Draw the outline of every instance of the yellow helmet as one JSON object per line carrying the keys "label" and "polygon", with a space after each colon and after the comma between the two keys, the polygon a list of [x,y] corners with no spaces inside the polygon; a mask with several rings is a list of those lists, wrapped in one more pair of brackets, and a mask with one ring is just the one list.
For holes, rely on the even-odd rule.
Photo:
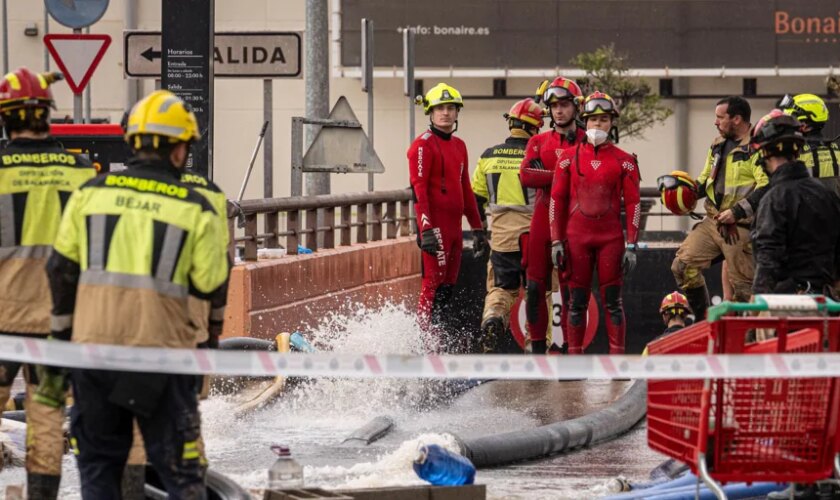
{"label": "yellow helmet", "polygon": [[129,115],[126,126],[125,139],[133,148],[138,149],[144,144],[144,137],[151,137],[151,145],[156,148],[160,145],[160,138],[166,138],[167,143],[185,142],[200,139],[197,120],[189,105],[173,93],[167,90],[156,90],[135,104]]}
{"label": "yellow helmet", "polygon": [[812,94],[799,94],[795,96],[785,95],[779,102],[777,107],[783,110],[785,114],[791,115],[801,121],[818,125],[827,123],[829,116],[829,111],[824,101],[816,95]]}
{"label": "yellow helmet", "polygon": [[438,105],[451,103],[456,105],[460,109],[463,105],[462,97],[459,91],[453,87],[443,83],[439,83],[429,90],[424,97],[417,96],[416,102],[423,105],[425,114],[428,115],[433,107]]}

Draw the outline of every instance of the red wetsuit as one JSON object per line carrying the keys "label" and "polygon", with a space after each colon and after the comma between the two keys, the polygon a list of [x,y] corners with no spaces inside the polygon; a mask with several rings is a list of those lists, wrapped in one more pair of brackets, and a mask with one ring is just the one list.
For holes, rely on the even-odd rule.
{"label": "red wetsuit", "polygon": [[411,184],[416,200],[414,206],[419,236],[424,231],[430,229],[439,231],[437,256],[422,252],[422,286],[418,306],[418,320],[422,328],[427,328],[432,324],[439,324],[438,313],[451,297],[458,275],[462,251],[462,218],[465,214],[472,229],[481,229],[482,225],[469,178],[467,148],[461,139],[432,128],[414,140],[407,152]]}
{"label": "red wetsuit", "polygon": [[[585,140],[585,132],[579,128],[570,136],[574,139],[569,141],[569,135],[559,133],[555,130],[546,131],[531,138],[528,143],[525,156],[520,167],[520,179],[523,186],[536,189],[535,207],[528,236],[527,252],[523,258],[523,266],[526,270],[526,319],[531,340],[545,340],[549,318],[545,295],[551,284],[551,274],[553,267],[551,260],[551,243],[549,223],[549,210],[550,190],[554,175],[554,168],[562,150],[573,146]],[[567,324],[569,297],[568,285],[561,279],[560,288],[563,304],[561,310],[561,326],[564,332],[568,331]],[[530,161],[539,158],[544,169],[533,168]]]}
{"label": "red wetsuit", "polygon": [[569,354],[582,354],[582,343],[586,329],[586,309],[589,301],[593,269],[597,265],[601,297],[608,316],[606,322],[611,354],[623,354],[625,343],[625,319],[621,300],[622,266],[625,244],[620,220],[622,197],[626,214],[627,243],[637,243],[640,218],[640,176],[636,158],[608,142],[595,148],[588,142],[563,151],[558,160],[551,195],[550,220],[552,241],[568,241],[566,264],[570,290],[569,340]]}

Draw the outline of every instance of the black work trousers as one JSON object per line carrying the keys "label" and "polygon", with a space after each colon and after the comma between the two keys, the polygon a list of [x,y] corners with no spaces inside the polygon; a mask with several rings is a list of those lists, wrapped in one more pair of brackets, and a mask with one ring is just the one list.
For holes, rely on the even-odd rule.
{"label": "black work trousers", "polygon": [[83,498],[94,500],[120,499],[121,478],[132,443],[132,422],[136,418],[144,440],[148,458],[168,493],[170,499],[206,499],[205,470],[198,448],[200,433],[200,420],[197,395],[197,378],[193,376],[135,373],[89,370],[74,370],[72,376],[75,403],[71,412],[71,443],[78,462]]}

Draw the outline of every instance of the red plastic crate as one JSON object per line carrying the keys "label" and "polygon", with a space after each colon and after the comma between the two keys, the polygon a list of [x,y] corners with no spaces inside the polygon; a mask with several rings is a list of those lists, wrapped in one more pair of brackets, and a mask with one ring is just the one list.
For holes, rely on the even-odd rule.
{"label": "red plastic crate", "polygon": [[[705,455],[710,476],[720,482],[743,481],[784,481],[811,482],[832,476],[833,457],[838,451],[838,415],[840,411],[840,385],[835,378],[775,379],[652,380],[648,382],[648,441],[651,448],[688,464],[697,473],[700,453]],[[783,352],[820,352],[826,350],[837,352],[840,338],[840,319],[816,317],[724,317],[712,323],[701,322],[651,343],[648,348],[649,355],[725,353],[763,354]],[[757,328],[773,328],[779,335],[775,340],[746,344],[745,339],[748,332]]]}

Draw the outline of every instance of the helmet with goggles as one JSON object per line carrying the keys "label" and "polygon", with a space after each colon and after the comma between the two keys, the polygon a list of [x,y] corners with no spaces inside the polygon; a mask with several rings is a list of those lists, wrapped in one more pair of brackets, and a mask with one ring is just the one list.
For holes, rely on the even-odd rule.
{"label": "helmet with goggles", "polygon": [[587,96],[583,103],[581,113],[580,115],[582,119],[601,114],[608,114],[616,118],[619,116],[619,111],[613,99],[608,94],[597,91]]}

